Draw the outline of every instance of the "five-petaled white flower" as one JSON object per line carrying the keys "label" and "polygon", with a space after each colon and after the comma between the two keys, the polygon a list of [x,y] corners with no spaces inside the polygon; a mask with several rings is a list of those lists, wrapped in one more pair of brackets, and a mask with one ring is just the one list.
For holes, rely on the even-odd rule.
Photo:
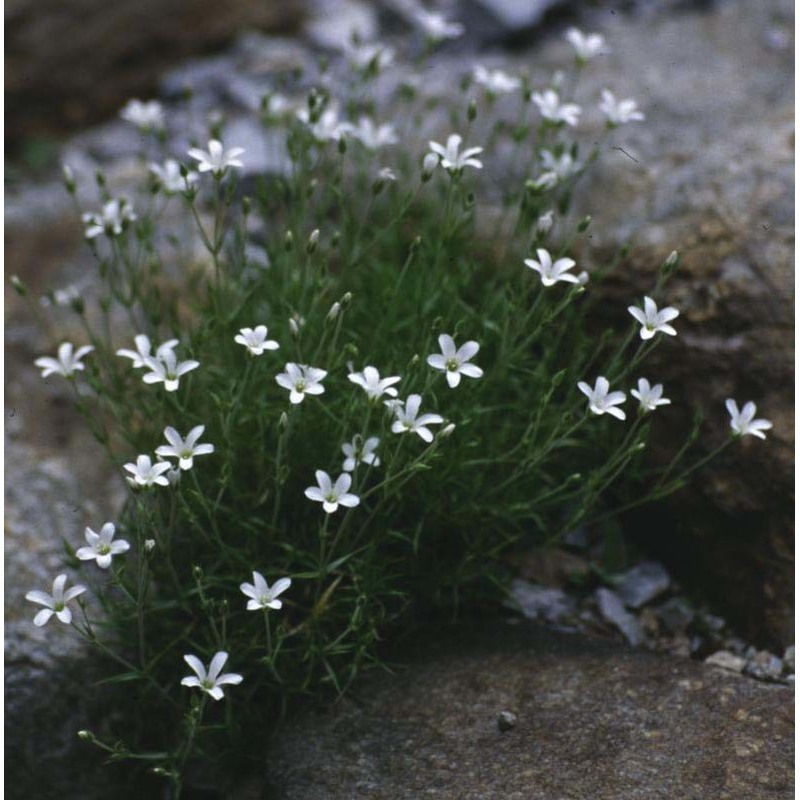
{"label": "five-petaled white flower", "polygon": [[242,682],[244,676],[234,673],[220,674],[228,658],[228,652],[221,651],[216,653],[211,662],[207,671],[200,659],[193,655],[188,654],[183,656],[185,661],[195,673],[195,675],[185,677],[181,680],[181,684],[188,687],[196,687],[208,694],[215,700],[221,700],[224,696],[222,686],[228,684],[237,685]]}
{"label": "five-petaled white flower", "polygon": [[352,127],[351,131],[352,135],[362,143],[368,150],[376,150],[383,146],[396,144],[398,141],[394,126],[388,123],[377,125],[369,117],[363,116],[359,118],[358,125]]}
{"label": "five-petaled white flower", "polygon": [[190,430],[185,439],[172,427],[168,427],[164,430],[164,434],[169,444],[159,446],[155,452],[157,456],[164,458],[174,457],[178,459],[178,465],[181,470],[187,470],[193,467],[193,458],[199,455],[210,454],[214,452],[214,445],[207,443],[197,443],[205,430],[205,426],[199,425]]}
{"label": "five-petaled white flower", "polygon": [[432,354],[427,357],[427,363],[435,369],[445,371],[448,385],[452,388],[458,387],[462,375],[473,378],[480,378],[483,374],[483,370],[469,361],[479,352],[480,346],[476,341],[468,341],[457,349],[453,338],[447,334],[441,334],[438,338],[441,354]]}
{"label": "five-petaled white flower", "polygon": [[85,536],[88,546],[81,547],[76,552],[77,558],[84,561],[95,560],[99,568],[106,569],[111,565],[113,556],[126,552],[130,549],[130,544],[124,539],[114,540],[115,526],[112,522],[108,522],[103,525],[99,534],[88,527],[85,530]]}
{"label": "five-petaled white flower", "polygon": [[680,312],[675,308],[669,306],[659,310],[651,297],[644,296],[644,310],[636,306],[627,307],[629,312],[642,326],[640,333],[641,339],[646,340],[651,339],[658,331],[673,336],[678,332],[668,323],[678,317]]}
{"label": "five-petaled white flower", "polygon": [[577,60],[583,63],[587,62],[596,56],[608,52],[605,46],[605,40],[603,36],[597,33],[585,34],[577,28],[573,27],[565,33],[565,38],[573,47],[575,51]]}
{"label": "five-petaled white flower", "polygon": [[414,15],[417,22],[424,32],[427,37],[434,41],[458,38],[463,35],[465,29],[462,24],[449,22],[440,14],[422,9],[417,9]]}
{"label": "five-petaled white flower", "polygon": [[440,424],[445,421],[442,416],[432,413],[428,413],[418,416],[421,403],[421,396],[417,394],[411,394],[407,399],[403,408],[402,401],[389,401],[395,416],[391,429],[393,433],[400,433],[413,432],[420,436],[424,441],[429,443],[433,441],[433,433],[425,426],[433,424]]}
{"label": "five-petaled white flower", "polygon": [[606,116],[609,126],[613,127],[633,121],[641,121],[645,119],[644,114],[638,110],[637,104],[635,100],[630,98],[626,99],[617,100],[614,94],[606,88],[601,93],[602,97],[599,107],[602,113]]}
{"label": "five-petaled white flower", "polygon": [[69,624],[72,620],[72,613],[67,604],[76,597],[85,592],[87,587],[81,584],[77,584],[64,592],[67,579],[67,574],[60,574],[55,578],[52,588],[52,596],[41,590],[31,590],[24,596],[27,600],[46,607],[36,614],[33,621],[37,627],[43,626],[54,614],[62,623]]}
{"label": "five-petaled white flower", "polygon": [[666,398],[662,398],[663,388],[663,384],[656,384],[651,387],[648,380],[644,378],[639,378],[637,384],[638,388],[630,390],[631,395],[639,400],[641,411],[646,412],[654,411],[658,406],[670,404],[670,400]]}
{"label": "five-petaled white flower", "polygon": [[366,366],[362,372],[349,372],[348,379],[362,388],[367,394],[370,399],[376,400],[385,394],[391,397],[397,397],[397,390],[392,386],[401,380],[401,376],[392,376],[387,378],[381,379],[377,369],[372,366]]}
{"label": "five-petaled white flower", "polygon": [[334,105],[324,110],[316,121],[312,121],[312,117],[307,108],[302,108],[296,113],[299,120],[307,125],[312,135],[318,142],[337,141],[346,134],[351,132],[353,128],[352,124],[348,122],[343,122],[339,120],[338,110]]}
{"label": "five-petaled white flower", "polygon": [[616,406],[626,401],[626,396],[624,392],[620,391],[609,392],[609,381],[604,377],[600,376],[596,380],[594,388],[584,382],[579,382],[578,387],[589,399],[589,410],[593,413],[599,415],[607,413],[621,420],[626,418],[625,412]]}
{"label": "five-petaled white flower", "polygon": [[349,61],[355,66],[360,69],[374,68],[375,70],[380,71],[388,66],[394,61],[395,51],[391,48],[378,43],[367,43],[359,44],[348,42],[346,46],[346,50]]}
{"label": "five-petaled white flower", "polygon": [[180,377],[201,365],[198,361],[190,360],[179,362],[173,350],[169,349],[158,353],[156,358],[150,357],[145,358],[145,365],[152,371],[142,376],[144,383],[152,384],[163,382],[166,391],[172,392],[178,390]]}
{"label": "five-petaled white flower", "polygon": [[525,265],[540,274],[542,283],[546,288],[560,281],[576,284],[580,282],[578,277],[569,271],[574,267],[576,262],[569,258],[561,258],[553,262],[550,254],[546,249],[537,248],[538,261],[534,259],[524,259]]}
{"label": "five-petaled white flower", "polygon": [[515,91],[521,87],[521,79],[511,76],[499,69],[492,70],[480,65],[475,65],[473,72],[473,78],[476,83],[484,86],[487,91],[493,94],[505,94]]}
{"label": "five-petaled white flower", "polygon": [[271,588],[261,573],[253,570],[253,584],[244,582],[240,585],[240,589],[249,599],[247,603],[247,610],[255,611],[272,609],[277,610],[282,609],[282,601],[276,598],[290,588],[292,582],[290,578],[286,577],[277,580]]}
{"label": "five-petaled white flower", "polygon": [[540,157],[544,171],[535,182],[535,185],[540,188],[552,188],[560,182],[578,173],[582,166],[576,162],[570,153],[566,152],[557,157],[550,150],[541,150]]}
{"label": "five-petaled white flower", "polygon": [[731,417],[730,425],[736,436],[752,435],[762,439],[767,439],[763,431],[771,429],[773,426],[771,422],[765,419],[754,419],[756,411],[756,405],[751,401],[746,402],[740,412],[737,405],[733,399],[729,398],[725,402],[726,407]]}
{"label": "five-petaled white flower", "polygon": [[441,166],[446,169],[452,174],[459,172],[467,166],[471,166],[477,169],[481,169],[483,165],[481,161],[473,157],[483,152],[483,147],[476,147],[468,148],[459,154],[459,149],[463,137],[456,133],[449,135],[445,146],[433,141],[428,142],[430,151],[439,157]]}
{"label": "five-petaled white flower", "polygon": [[[147,359],[152,357],[152,345],[149,337],[143,334],[139,334],[133,339],[137,350],[121,349],[117,350],[116,354],[121,357],[130,358],[132,361],[132,367],[136,369],[147,367]],[[163,358],[164,353],[172,350],[179,344],[179,340],[175,339],[171,339],[157,346],[155,358],[159,360]]]}
{"label": "five-petaled white flower", "polygon": [[85,226],[84,236],[89,240],[105,233],[108,237],[112,237],[121,235],[129,223],[137,219],[132,206],[126,198],[119,198],[105,202],[100,213],[87,212],[82,215],[82,220]]}
{"label": "five-petaled white flower", "polygon": [[329,514],[335,512],[340,505],[350,508],[358,506],[361,498],[349,492],[352,480],[351,476],[346,473],[341,474],[333,484],[330,477],[325,471],[318,470],[314,473],[319,486],[311,486],[305,489],[305,496],[311,500],[322,503],[324,511]]}
{"label": "five-petaled white flower", "polygon": [[84,371],[85,365],[80,361],[95,348],[90,345],[83,346],[73,353],[73,345],[67,341],[59,346],[56,358],[45,356],[39,357],[33,363],[42,370],[41,378],[46,378],[53,374],[59,374],[66,378],[73,378],[75,371]]}
{"label": "five-petaled white flower", "polygon": [[532,93],[531,100],[535,103],[543,117],[548,120],[555,123],[559,123],[563,122],[570,126],[574,127],[578,122],[581,111],[581,106],[573,103],[562,103],[558,93],[552,89],[548,89],[541,93]]}
{"label": "five-petaled white flower", "polygon": [[122,119],[135,125],[142,130],[159,130],[164,128],[164,110],[162,106],[159,102],[154,100],[148,101],[143,101],[136,99],[130,99],[121,110],[119,115]]}
{"label": "five-petaled white flower", "polygon": [[138,455],[136,462],[129,462],[124,465],[124,469],[132,474],[125,478],[131,486],[139,486],[150,487],[154,485],[167,486],[171,484],[165,474],[172,466],[170,462],[164,461],[153,463],[149,455]]}
{"label": "five-petaled white flower", "polygon": [[188,171],[185,177],[181,173],[181,166],[179,162],[173,159],[167,159],[162,166],[153,162],[149,167],[149,170],[156,180],[159,186],[163,189],[166,194],[172,194],[189,191],[197,185],[200,179],[199,173],[192,171]]}
{"label": "five-petaled white flower", "polygon": [[244,149],[237,147],[225,150],[222,143],[214,138],[208,142],[208,152],[198,148],[191,148],[187,154],[198,162],[198,170],[202,173],[211,171],[215,177],[222,177],[229,167],[243,168],[243,163],[238,158],[244,153]]}
{"label": "five-petaled white flower", "polygon": [[363,441],[361,436],[357,434],[350,443],[343,443],[341,447],[342,451],[345,456],[342,468],[345,472],[353,472],[356,468],[359,462],[376,467],[380,465],[380,458],[376,455],[375,450],[379,443],[379,437],[370,437]]}
{"label": "five-petaled white flower", "polygon": [[255,356],[261,355],[266,350],[274,350],[280,348],[277,341],[267,339],[268,329],[266,325],[258,325],[255,329],[247,327],[240,329],[239,333],[234,337],[234,341],[246,347],[249,352]]}
{"label": "five-petaled white flower", "polygon": [[283,388],[289,390],[291,404],[298,404],[303,401],[306,394],[315,395],[321,395],[326,390],[320,383],[328,374],[326,370],[290,362],[286,364],[284,373],[276,375],[276,382]]}

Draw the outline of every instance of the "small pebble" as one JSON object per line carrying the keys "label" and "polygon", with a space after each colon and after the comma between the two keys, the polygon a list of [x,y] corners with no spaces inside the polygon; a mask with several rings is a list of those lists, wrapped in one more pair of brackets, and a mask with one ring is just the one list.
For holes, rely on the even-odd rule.
{"label": "small pebble", "polygon": [[515,713],[508,711],[503,711],[498,714],[497,725],[500,732],[506,732],[515,728],[517,721],[517,716]]}
{"label": "small pebble", "polygon": [[783,663],[781,659],[765,650],[759,652],[749,660],[745,668],[745,673],[755,678],[763,680],[777,680],[780,676],[783,670]]}
{"label": "small pebble", "polygon": [[785,672],[793,674],[795,673],[795,646],[791,645],[785,651],[783,659]]}
{"label": "small pebble", "polygon": [[730,652],[722,650],[717,652],[706,658],[705,663],[714,666],[730,671],[740,673],[744,670],[746,663],[745,659]]}

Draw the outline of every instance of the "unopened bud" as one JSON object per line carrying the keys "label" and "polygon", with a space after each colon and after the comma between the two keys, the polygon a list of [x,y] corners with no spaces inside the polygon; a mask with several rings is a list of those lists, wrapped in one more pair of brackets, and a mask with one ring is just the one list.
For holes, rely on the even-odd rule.
{"label": "unopened bud", "polygon": [[320,233],[319,229],[314,229],[310,235],[306,247],[306,251],[308,254],[312,254],[316,251],[319,239]]}
{"label": "unopened bud", "polygon": [[76,189],[76,184],[74,174],[72,170],[68,165],[64,164],[62,167],[63,182],[66,189],[69,194],[74,194]]}
{"label": "unopened bud", "polygon": [[14,289],[19,295],[24,297],[27,293],[27,288],[17,275],[12,275],[10,279],[11,284]]}
{"label": "unopened bud", "polygon": [[468,105],[467,114],[467,118],[469,122],[474,121],[477,116],[477,106],[475,100],[471,99]]}
{"label": "unopened bud", "polygon": [[661,266],[661,274],[666,277],[672,272],[679,262],[679,253],[674,249],[668,256]]}
{"label": "unopened bud", "polygon": [[331,238],[331,248],[337,248],[340,243],[341,238],[341,234],[339,231],[335,231]]}
{"label": "unopened bud", "polygon": [[338,317],[340,313],[342,308],[341,303],[337,301],[333,303],[325,319],[329,322],[335,321]]}
{"label": "unopened bud", "polygon": [[144,543],[144,547],[145,553],[149,554],[153,552],[156,546],[156,541],[153,539],[147,539]]}
{"label": "unopened bud", "polygon": [[88,730],[82,729],[77,732],[77,736],[84,741],[94,741],[95,738],[93,733]]}
{"label": "unopened bud", "polygon": [[284,239],[284,249],[288,252],[293,249],[294,242],[294,238],[291,230],[286,232]]}
{"label": "unopened bud", "polygon": [[279,417],[278,427],[281,431],[285,430],[288,426],[289,418],[287,413],[284,410]]}
{"label": "unopened bud", "polygon": [[424,156],[422,167],[422,181],[425,182],[429,181],[439,163],[439,159],[438,155],[429,152]]}
{"label": "unopened bud", "polygon": [[338,152],[343,156],[347,151],[347,144],[346,139],[344,135],[341,135],[338,141]]}
{"label": "unopened bud", "polygon": [[580,234],[586,231],[591,223],[591,215],[587,215],[582,218],[578,224],[577,229]]}
{"label": "unopened bud", "polygon": [[244,215],[249,215],[251,211],[252,205],[252,200],[249,196],[245,196],[242,200],[242,207]]}
{"label": "unopened bud", "polygon": [[450,423],[444,427],[440,432],[440,438],[444,439],[452,435],[456,427],[454,423]]}
{"label": "unopened bud", "polygon": [[341,304],[344,309],[349,305],[352,300],[353,296],[351,292],[346,292],[341,299]]}
{"label": "unopened bud", "polygon": [[106,180],[105,175],[102,170],[98,169],[95,173],[95,180],[97,184],[101,189],[106,187]]}
{"label": "unopened bud", "polygon": [[588,284],[589,280],[589,273],[585,270],[579,273],[577,277],[578,279],[579,285],[584,286]]}
{"label": "unopened bud", "polygon": [[192,573],[193,577],[196,581],[200,581],[203,577],[203,572],[202,568],[198,565],[194,565],[192,569]]}

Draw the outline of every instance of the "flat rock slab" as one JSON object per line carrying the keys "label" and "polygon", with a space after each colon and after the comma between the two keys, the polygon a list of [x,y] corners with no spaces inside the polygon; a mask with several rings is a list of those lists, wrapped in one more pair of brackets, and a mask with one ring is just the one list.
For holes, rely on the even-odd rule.
{"label": "flat rock slab", "polygon": [[[455,636],[432,636],[432,649],[392,676],[382,676],[363,687],[356,700],[346,701],[334,712],[310,712],[284,730],[271,748],[268,800],[325,800],[437,798],[459,800],[657,800],[704,800],[793,798],[793,689],[769,686],[695,662],[655,656],[538,628],[495,624],[491,630],[472,628]],[[515,726],[502,732],[497,722],[502,711],[516,714]]]}

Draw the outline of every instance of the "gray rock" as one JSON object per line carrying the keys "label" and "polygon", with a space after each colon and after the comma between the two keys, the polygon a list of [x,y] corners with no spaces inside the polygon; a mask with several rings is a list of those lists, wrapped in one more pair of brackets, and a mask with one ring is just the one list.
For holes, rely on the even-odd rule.
{"label": "gray rock", "polygon": [[745,673],[755,678],[762,680],[778,680],[783,672],[783,663],[781,659],[765,650],[757,653],[748,661],[745,667]]}
{"label": "gray rock", "polygon": [[672,633],[684,633],[694,619],[694,612],[688,602],[678,597],[669,600],[657,608],[655,612],[665,627]]}
{"label": "gray rock", "polygon": [[615,587],[617,593],[622,599],[626,605],[632,608],[639,608],[647,603],[669,588],[670,582],[670,576],[661,564],[654,562],[642,562],[624,573],[621,580]]}
{"label": "gray rock", "polygon": [[640,622],[635,616],[628,612],[619,596],[609,589],[599,587],[595,594],[598,607],[604,619],[611,623],[621,631],[631,646],[639,646],[644,640],[645,636]]}
{"label": "gray rock", "polygon": [[[752,800],[792,797],[794,728],[789,708],[793,694],[789,688],[760,684],[732,674],[713,673],[701,664],[624,649],[612,644],[559,635],[527,625],[510,629],[495,625],[489,630],[472,624],[470,631],[425,638],[414,661],[393,677],[382,675],[359,687],[358,702],[344,701],[332,712],[309,713],[292,721],[276,740],[268,762],[265,795],[278,800],[346,800],[362,797],[396,800],[431,797],[443,800],[559,800],[591,798],[595,800],[747,797]],[[513,734],[500,734],[495,723],[497,708],[514,708],[519,718]]]}
{"label": "gray rock", "polygon": [[514,579],[511,584],[509,592],[509,605],[519,610],[529,619],[557,623],[569,622],[573,620],[577,611],[575,600],[560,589],[542,587],[521,579]]}
{"label": "gray rock", "polygon": [[559,6],[567,5],[570,0],[528,0],[524,3],[517,0],[470,0],[466,4],[468,14],[480,10],[499,26],[501,31],[506,35],[523,33],[536,26],[540,23],[547,12]]}
{"label": "gray rock", "polygon": [[509,711],[503,711],[498,714],[497,723],[499,732],[506,732],[515,728],[518,720],[517,715]]}
{"label": "gray rock", "polygon": [[745,659],[728,651],[718,651],[705,659],[705,663],[709,665],[733,672],[740,673],[744,670],[746,663]]}

